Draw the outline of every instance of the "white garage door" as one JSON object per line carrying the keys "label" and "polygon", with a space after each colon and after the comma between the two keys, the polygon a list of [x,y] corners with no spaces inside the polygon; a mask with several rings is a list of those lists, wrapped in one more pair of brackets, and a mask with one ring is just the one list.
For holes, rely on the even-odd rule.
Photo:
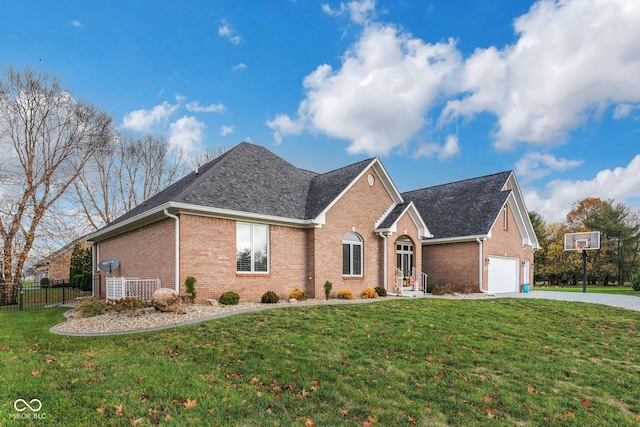
{"label": "white garage door", "polygon": [[490,293],[519,292],[519,260],[516,258],[490,257],[489,256],[488,277],[488,289]]}

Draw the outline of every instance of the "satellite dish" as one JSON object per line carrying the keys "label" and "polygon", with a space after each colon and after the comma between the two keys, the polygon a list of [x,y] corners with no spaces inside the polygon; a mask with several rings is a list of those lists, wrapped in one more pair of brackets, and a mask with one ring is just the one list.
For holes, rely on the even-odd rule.
{"label": "satellite dish", "polygon": [[99,270],[111,273],[111,272],[119,267],[120,263],[118,260],[114,259],[107,259],[109,260],[105,260],[98,263],[98,268]]}

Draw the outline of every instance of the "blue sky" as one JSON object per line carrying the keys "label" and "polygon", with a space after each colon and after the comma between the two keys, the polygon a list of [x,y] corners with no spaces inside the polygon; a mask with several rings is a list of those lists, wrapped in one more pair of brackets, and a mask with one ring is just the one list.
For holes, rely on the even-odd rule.
{"label": "blue sky", "polygon": [[400,190],[404,191],[511,169],[515,170],[529,209],[541,213],[548,222],[561,220],[574,202],[585,197],[602,197],[640,207],[640,4],[637,0],[495,1],[364,0],[351,2],[294,0],[176,1],[68,1],[0,0],[0,66],[34,66],[56,75],[75,97],[85,100],[112,114],[117,126],[135,134],[148,131],[166,135],[172,145],[193,155],[210,147],[230,147],[244,140],[263,145],[297,166],[322,173],[372,156],[379,156]]}

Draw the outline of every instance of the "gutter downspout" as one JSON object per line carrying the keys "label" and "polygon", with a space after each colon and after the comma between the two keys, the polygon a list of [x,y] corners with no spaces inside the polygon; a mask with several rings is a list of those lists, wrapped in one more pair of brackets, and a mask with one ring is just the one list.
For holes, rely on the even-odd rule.
{"label": "gutter downspout", "polygon": [[179,272],[180,264],[180,223],[179,218],[175,215],[169,213],[167,207],[163,211],[166,216],[170,218],[175,219],[176,223],[175,234],[175,292],[180,293],[179,287],[180,279],[180,270]]}
{"label": "gutter downspout", "polygon": [[378,232],[377,235],[383,239],[384,248],[383,253],[383,275],[384,273],[383,279],[383,283],[384,289],[388,291],[387,286],[388,279],[387,278],[387,249],[388,251],[387,244],[387,236],[382,232]]}
{"label": "gutter downspout", "polygon": [[479,288],[480,292],[485,293],[489,293],[483,289],[483,239],[482,239],[478,237],[476,240],[478,242],[479,246]]}
{"label": "gutter downspout", "polygon": [[[98,243],[94,243],[92,246],[92,297],[96,297],[95,281],[95,277],[97,269],[97,265],[99,261],[99,241]],[[101,281],[99,284],[100,288],[101,286]]]}

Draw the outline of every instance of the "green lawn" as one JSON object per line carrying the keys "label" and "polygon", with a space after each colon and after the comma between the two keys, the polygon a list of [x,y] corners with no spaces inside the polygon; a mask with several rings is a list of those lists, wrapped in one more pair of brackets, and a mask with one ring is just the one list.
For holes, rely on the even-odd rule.
{"label": "green lawn", "polygon": [[[604,286],[587,286],[587,293],[595,293],[612,294],[627,295],[640,297],[640,292],[634,290],[630,287]],[[568,286],[564,287],[546,286],[536,285],[535,289],[545,291],[574,292],[583,292],[582,285],[578,286]]]}
{"label": "green lawn", "polygon": [[[469,300],[421,299],[387,301],[357,305],[290,307],[240,315],[161,332],[105,337],[70,337],[51,334],[47,329],[62,320],[63,308],[0,313],[0,425],[124,426],[128,425],[305,426],[516,425],[639,426],[640,417],[640,313],[598,305],[539,300],[497,299]],[[16,419],[15,400],[41,400],[44,420]]]}

